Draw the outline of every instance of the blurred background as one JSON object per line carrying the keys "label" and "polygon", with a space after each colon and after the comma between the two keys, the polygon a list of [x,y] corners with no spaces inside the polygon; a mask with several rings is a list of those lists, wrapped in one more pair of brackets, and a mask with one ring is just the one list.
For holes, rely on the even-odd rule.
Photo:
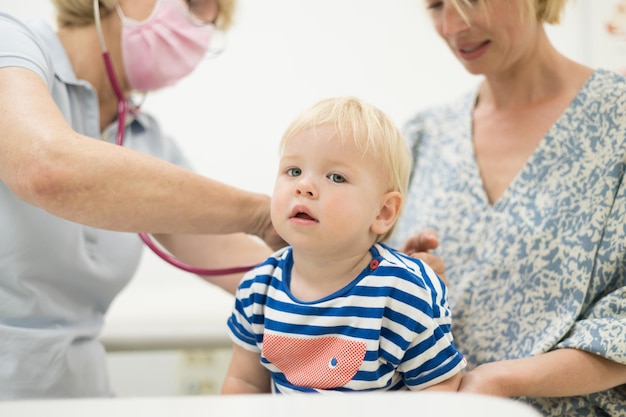
{"label": "blurred background", "polygon": [[[175,86],[148,95],[142,108],[159,118],[165,131],[173,135],[201,174],[250,190],[271,193],[277,161],[277,146],[283,131],[297,113],[322,98],[341,95],[355,95],[381,108],[400,126],[419,109],[455,97],[474,85],[479,80],[467,74],[432,29],[422,0],[239,0],[235,23],[224,39],[225,49],[217,58],[206,58],[195,72]],[[116,391],[123,396],[181,395],[218,393],[230,352],[225,324],[233,299],[222,291],[168,265],[146,251],[138,275],[113,304],[103,338],[109,352],[109,366]],[[549,35],[561,51],[572,58],[592,66],[619,69],[626,63],[623,16],[618,13],[622,0],[572,0],[561,25],[549,28]],[[53,8],[49,0],[0,0],[0,10],[24,18],[43,18],[55,27]]]}

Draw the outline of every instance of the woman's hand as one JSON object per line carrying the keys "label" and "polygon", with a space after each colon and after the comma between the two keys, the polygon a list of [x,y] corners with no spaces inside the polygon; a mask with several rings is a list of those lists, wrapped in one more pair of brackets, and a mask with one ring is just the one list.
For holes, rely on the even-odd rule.
{"label": "woman's hand", "polygon": [[278,250],[288,245],[283,239],[276,231],[271,223],[270,223],[261,237],[268,246],[274,250]]}
{"label": "woman's hand", "polygon": [[435,231],[431,229],[427,229],[411,237],[407,240],[401,249],[401,251],[412,257],[419,259],[428,264],[447,285],[448,283],[445,274],[445,262],[439,257],[430,253],[430,251],[436,249],[439,245],[438,237]]}

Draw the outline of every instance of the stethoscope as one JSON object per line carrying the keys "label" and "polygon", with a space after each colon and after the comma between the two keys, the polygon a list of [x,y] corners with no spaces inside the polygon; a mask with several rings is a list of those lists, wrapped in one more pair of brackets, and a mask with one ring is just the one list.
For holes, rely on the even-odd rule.
{"label": "stethoscope", "polygon": [[[139,106],[131,106],[120,88],[104,38],[101,24],[98,0],[93,0],[94,14],[96,27],[107,74],[118,102],[117,114],[118,118],[118,122],[116,136],[116,144],[123,147],[126,125],[126,115],[130,113],[135,113],[139,111]],[[215,269],[208,269],[192,266],[182,262],[160,248],[147,233],[138,233],[141,239],[155,254],[168,263],[184,271],[200,275],[205,275],[210,276],[231,274],[249,271],[257,265],[245,265],[234,267]]]}

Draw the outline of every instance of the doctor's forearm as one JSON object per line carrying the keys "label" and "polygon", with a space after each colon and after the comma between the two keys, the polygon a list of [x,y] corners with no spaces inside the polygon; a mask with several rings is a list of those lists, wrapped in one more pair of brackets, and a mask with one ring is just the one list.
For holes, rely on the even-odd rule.
{"label": "doctor's forearm", "polygon": [[[265,243],[251,236],[239,233],[227,235],[157,235],[153,237],[180,261],[197,268],[213,269],[221,269],[259,264],[271,255],[272,251]],[[235,294],[236,290],[244,272],[239,272],[220,275],[200,275],[204,280],[220,287],[231,294]]]}
{"label": "doctor's forearm", "polygon": [[24,200],[60,217],[99,228],[131,232],[140,231],[154,233],[220,233],[243,232],[261,235],[269,223],[269,197],[256,193],[246,192],[201,176],[143,154],[77,135],[73,140],[68,141],[65,152],[56,147],[39,147],[36,160],[22,171],[17,194]]}

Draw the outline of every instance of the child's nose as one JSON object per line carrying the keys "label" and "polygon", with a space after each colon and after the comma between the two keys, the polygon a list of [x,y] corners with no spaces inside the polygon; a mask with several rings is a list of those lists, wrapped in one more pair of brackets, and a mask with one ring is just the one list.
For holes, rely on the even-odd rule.
{"label": "child's nose", "polygon": [[317,198],[317,191],[312,180],[307,177],[303,177],[298,181],[295,192],[297,196],[301,196],[311,198]]}

